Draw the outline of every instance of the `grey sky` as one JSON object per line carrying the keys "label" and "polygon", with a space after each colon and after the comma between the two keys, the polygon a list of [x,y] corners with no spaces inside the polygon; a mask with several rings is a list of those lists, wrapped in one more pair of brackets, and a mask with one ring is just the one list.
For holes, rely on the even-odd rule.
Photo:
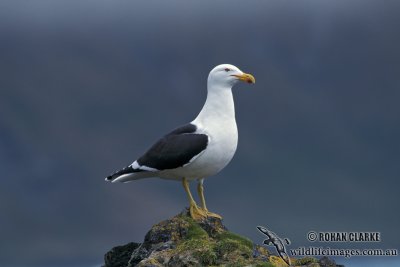
{"label": "grey sky", "polygon": [[223,215],[227,226],[233,231],[248,236],[258,243],[263,240],[254,226],[265,225],[280,235],[289,237],[295,247],[309,244],[304,237],[308,231],[381,231],[384,241],[377,246],[398,249],[400,149],[399,99],[400,39],[397,1],[204,1],[200,3],[154,1],[137,3],[124,1],[1,1],[0,6],[0,166],[3,183],[0,188],[0,262],[9,266],[89,265],[101,262],[103,254],[112,246],[133,241],[140,242],[151,225],[179,213],[187,204],[181,184],[157,179],[144,180],[124,185],[111,185],[103,181],[105,176],[131,162],[159,137],[173,128],[193,119],[201,108],[206,96],[206,78],[211,68],[220,63],[231,63],[257,77],[255,86],[238,85],[234,90],[239,136],[239,146],[235,158],[223,172],[205,181],[205,194],[211,210]]}

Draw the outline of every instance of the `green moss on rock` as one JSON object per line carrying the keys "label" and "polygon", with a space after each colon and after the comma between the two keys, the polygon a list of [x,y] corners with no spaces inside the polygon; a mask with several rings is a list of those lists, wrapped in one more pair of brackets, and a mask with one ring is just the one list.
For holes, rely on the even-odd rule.
{"label": "green moss on rock", "polygon": [[252,250],[254,245],[252,241],[249,239],[236,234],[228,231],[226,231],[217,235],[216,239],[220,241],[225,240],[234,240],[238,242],[239,244]]}
{"label": "green moss on rock", "polygon": [[257,267],[275,267],[272,263],[268,262],[260,262],[262,263],[258,263],[254,266]]}
{"label": "green moss on rock", "polygon": [[[146,235],[143,243],[139,244],[126,246],[126,251],[121,251],[121,248],[125,249],[125,247],[116,248],[107,254],[105,267],[125,267],[186,266],[215,266],[238,267],[246,266],[265,267],[276,267],[270,259],[277,256],[271,256],[268,250],[264,247],[255,244],[249,239],[228,231],[220,219],[212,218],[199,222],[195,221],[188,215],[188,210],[168,220],[163,221],[153,226],[152,228]],[[318,265],[314,258],[306,258],[296,261],[296,265],[308,266],[309,267]]]}
{"label": "green moss on rock", "polygon": [[248,259],[251,257],[252,253],[252,249],[237,240],[227,238],[225,239],[220,240],[216,243],[215,250],[216,252],[220,258],[227,260],[232,259],[236,259],[236,260],[241,258]]}
{"label": "green moss on rock", "polygon": [[207,250],[198,251],[194,252],[195,259],[196,257],[202,265],[209,266],[216,265],[218,260],[217,254],[211,249]]}
{"label": "green moss on rock", "polygon": [[186,235],[185,239],[197,239],[208,238],[208,234],[207,233],[204,229],[200,227],[200,225],[195,222],[192,218],[188,217],[185,218],[185,219],[189,224],[188,230]]}
{"label": "green moss on rock", "polygon": [[294,263],[294,265],[308,265],[312,263],[318,263],[318,260],[314,258],[310,257],[303,257],[305,258],[297,259]]}

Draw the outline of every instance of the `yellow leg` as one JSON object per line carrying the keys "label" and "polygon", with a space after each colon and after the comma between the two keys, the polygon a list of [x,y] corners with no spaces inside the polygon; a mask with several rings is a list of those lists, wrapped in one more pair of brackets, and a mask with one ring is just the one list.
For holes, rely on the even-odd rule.
{"label": "yellow leg", "polygon": [[193,219],[198,220],[202,220],[206,218],[207,216],[207,212],[199,208],[194,200],[190,191],[189,184],[186,178],[183,178],[182,181],[183,186],[187,194],[190,206],[189,207],[190,214]]}
{"label": "yellow leg", "polygon": [[197,191],[201,201],[202,207],[204,210],[208,211],[206,205],[205,201],[204,194],[203,179],[198,180]]}
{"label": "yellow leg", "polygon": [[208,211],[205,200],[204,193],[203,180],[205,179],[200,179],[198,180],[197,191],[201,201],[202,207],[202,209],[206,212],[207,216],[214,217],[221,219],[223,218],[219,215]]}

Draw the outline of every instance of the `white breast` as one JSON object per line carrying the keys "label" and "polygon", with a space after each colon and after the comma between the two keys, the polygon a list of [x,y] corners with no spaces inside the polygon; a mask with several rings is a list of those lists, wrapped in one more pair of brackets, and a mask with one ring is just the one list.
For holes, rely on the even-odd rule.
{"label": "white breast", "polygon": [[208,93],[206,102],[202,110],[193,122],[198,128],[197,132],[207,134],[209,137],[209,142],[206,150],[190,164],[187,167],[192,170],[198,175],[202,175],[202,177],[194,177],[197,178],[205,178],[214,175],[224,168],[232,159],[236,151],[238,140],[238,133],[235,118],[235,113],[232,92],[230,88],[219,88],[215,90],[209,90]]}
{"label": "white breast", "polygon": [[230,162],[234,155],[236,151],[238,140],[238,133],[236,124],[235,119],[231,121],[220,121],[219,125],[214,125],[214,127],[210,127],[204,128],[204,132],[209,136],[209,143],[207,148],[204,153],[200,155],[197,159],[193,161],[191,168],[198,168],[203,175],[202,179],[203,178],[214,175],[224,168]]}
{"label": "white breast", "polygon": [[170,179],[180,179],[184,177],[191,179],[205,178],[214,175],[223,169],[232,159],[236,151],[238,140],[238,133],[235,118],[235,114],[234,105],[231,87],[211,88],[209,85],[207,98],[202,110],[196,118],[191,123],[197,126],[196,133],[205,134],[209,137],[207,148],[199,155],[193,159],[187,164],[182,167],[172,170],[163,171],[159,173],[159,177]]}

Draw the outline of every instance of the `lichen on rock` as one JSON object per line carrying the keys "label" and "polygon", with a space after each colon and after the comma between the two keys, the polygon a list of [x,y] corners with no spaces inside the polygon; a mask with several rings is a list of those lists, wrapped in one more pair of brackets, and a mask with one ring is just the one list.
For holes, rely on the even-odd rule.
{"label": "lichen on rock", "polygon": [[[279,257],[273,255],[264,247],[255,244],[249,239],[228,231],[222,223],[221,219],[210,217],[203,221],[199,222],[193,220],[190,216],[186,208],[184,211],[170,219],[160,222],[152,227],[145,237],[143,243],[130,243],[124,246],[115,247],[105,255],[105,263],[104,267],[141,267],[182,266],[245,266],[268,267],[280,266]],[[316,267],[320,266],[317,260],[312,258],[297,261],[296,263],[300,266]]]}

